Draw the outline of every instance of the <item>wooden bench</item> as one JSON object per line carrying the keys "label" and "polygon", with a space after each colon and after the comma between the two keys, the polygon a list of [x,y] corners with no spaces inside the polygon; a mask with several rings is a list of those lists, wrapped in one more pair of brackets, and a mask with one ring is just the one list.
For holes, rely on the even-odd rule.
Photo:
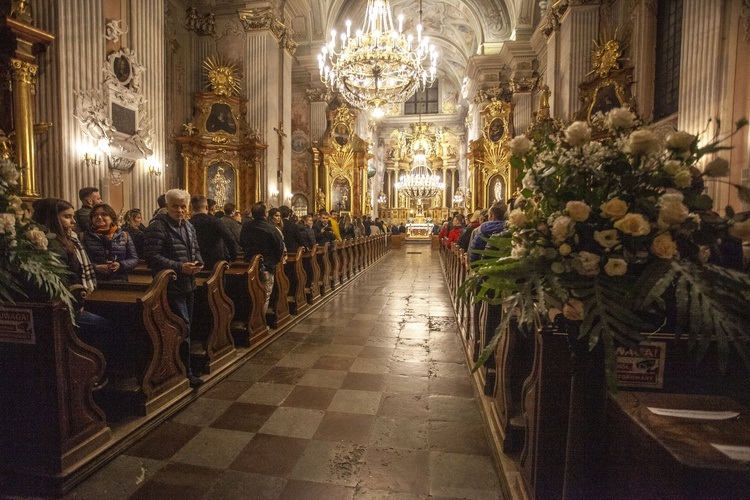
{"label": "wooden bench", "polygon": [[322,248],[316,244],[316,256],[319,268],[321,271],[320,275],[319,288],[322,295],[326,295],[334,286],[334,281],[330,255],[330,242],[326,242]]}
{"label": "wooden bench", "polygon": [[305,291],[307,302],[311,305],[317,304],[321,297],[321,269],[318,260],[318,246],[316,243],[310,250],[303,253],[303,264],[305,272],[307,276],[307,282],[305,286]]}
{"label": "wooden bench", "polygon": [[[86,307],[93,312],[109,318],[120,318],[126,325],[118,329],[120,348],[119,365],[113,374],[117,380],[111,380],[108,386],[100,392],[102,404],[114,412],[147,416],[159,411],[169,405],[175,399],[191,391],[184,366],[179,355],[180,346],[187,332],[185,322],[172,312],[168,304],[167,291],[168,282],[177,278],[173,270],[163,270],[156,275],[150,285],[133,283],[116,284],[111,283],[94,291],[87,299]],[[116,353],[105,353],[112,357]]]}
{"label": "wooden bench", "polygon": [[284,266],[284,271],[289,283],[288,297],[289,307],[289,312],[294,315],[301,314],[308,306],[305,290],[307,282],[307,274],[304,269],[303,256],[305,252],[304,247],[299,247],[296,253],[286,252],[286,262]]}
{"label": "wooden bench", "polygon": [[68,309],[60,300],[51,303],[17,302],[14,306],[0,306],[1,331],[0,356],[3,368],[3,376],[0,381],[0,486],[5,494],[18,491],[40,495],[53,495],[67,488],[74,479],[69,478],[76,466],[90,457],[112,437],[104,413],[92,398],[92,386],[103,377],[106,365],[102,353],[81,341],[75,332]]}
{"label": "wooden bench", "polygon": [[270,297],[268,310],[266,316],[266,322],[271,328],[278,329],[288,324],[291,320],[289,305],[287,298],[290,284],[288,279],[284,270],[284,262],[282,261],[276,265],[275,272],[275,279],[272,293]]}
{"label": "wooden bench", "polygon": [[269,336],[269,328],[263,313],[266,292],[265,287],[261,282],[259,270],[262,259],[262,255],[256,255],[249,263],[236,261],[231,264],[225,275],[225,289],[227,294],[233,302],[235,307],[235,313],[230,326],[235,343],[243,347],[253,347],[264,341]]}

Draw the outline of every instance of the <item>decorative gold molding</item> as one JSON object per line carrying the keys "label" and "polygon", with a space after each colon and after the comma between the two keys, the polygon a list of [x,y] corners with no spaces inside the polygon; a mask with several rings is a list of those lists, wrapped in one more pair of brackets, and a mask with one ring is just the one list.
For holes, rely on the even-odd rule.
{"label": "decorative gold molding", "polygon": [[33,22],[33,20],[30,8],[30,0],[11,0],[11,6],[10,17],[18,21],[31,25]]}
{"label": "decorative gold molding", "polygon": [[38,69],[37,65],[13,58],[10,58],[10,67],[12,82],[17,83],[21,83],[30,85],[32,94],[36,93],[35,92],[36,76]]}
{"label": "decorative gold molding", "polygon": [[331,101],[332,95],[329,89],[325,88],[316,87],[312,88],[306,89],[306,96],[310,102],[326,102]]}

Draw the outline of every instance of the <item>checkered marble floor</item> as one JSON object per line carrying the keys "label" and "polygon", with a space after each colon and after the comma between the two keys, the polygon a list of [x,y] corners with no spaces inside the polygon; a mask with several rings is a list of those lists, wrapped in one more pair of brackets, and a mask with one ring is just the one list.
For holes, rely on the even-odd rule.
{"label": "checkered marble floor", "polygon": [[142,439],[70,493],[67,498],[148,499],[164,498],[271,499],[346,499],[501,498],[501,489],[470,382],[469,373],[436,252],[423,245],[407,245],[405,249],[395,250],[354,281],[346,289],[189,406]]}

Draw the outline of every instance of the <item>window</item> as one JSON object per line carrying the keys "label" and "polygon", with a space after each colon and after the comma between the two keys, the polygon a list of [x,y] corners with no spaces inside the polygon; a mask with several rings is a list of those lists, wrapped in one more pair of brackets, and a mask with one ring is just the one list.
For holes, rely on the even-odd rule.
{"label": "window", "polygon": [[654,87],[654,122],[664,118],[678,111],[679,91],[679,81],[681,52],[683,0],[659,0],[657,13],[655,74]]}
{"label": "window", "polygon": [[438,81],[436,80],[432,85],[432,86],[422,91],[418,91],[409,99],[404,104],[404,115],[423,114],[437,114],[439,111],[439,90]]}

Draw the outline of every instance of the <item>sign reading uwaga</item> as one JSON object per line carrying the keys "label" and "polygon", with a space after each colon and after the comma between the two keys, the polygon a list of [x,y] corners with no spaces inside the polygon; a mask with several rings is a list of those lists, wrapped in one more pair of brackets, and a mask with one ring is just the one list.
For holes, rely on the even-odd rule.
{"label": "sign reading uwaga", "polygon": [[624,347],[616,348],[617,364],[617,387],[633,387],[657,389],[663,389],[666,342],[642,342],[639,349],[631,349]]}
{"label": "sign reading uwaga", "polygon": [[32,310],[28,309],[12,308],[2,307],[0,310],[0,342],[10,343],[35,344],[35,334],[33,324],[33,315]]}

